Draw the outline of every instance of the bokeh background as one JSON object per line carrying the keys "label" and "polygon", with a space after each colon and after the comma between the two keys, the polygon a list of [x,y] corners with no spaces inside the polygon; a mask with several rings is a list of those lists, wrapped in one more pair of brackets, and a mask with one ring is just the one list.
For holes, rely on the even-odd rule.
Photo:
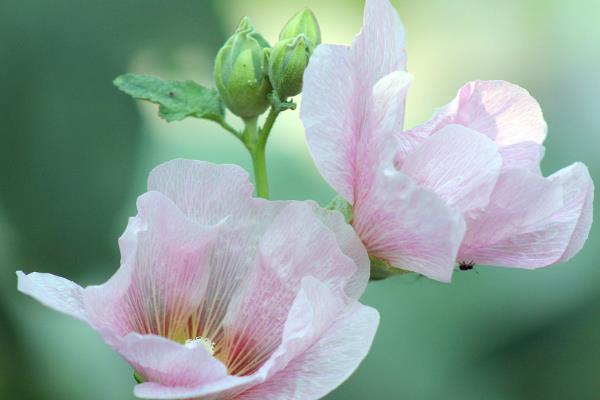
{"label": "bokeh background", "polygon": [[[241,17],[248,14],[266,37],[273,41],[282,25],[298,9],[307,4],[319,16],[325,42],[349,43],[361,25],[362,1],[113,0],[86,2],[71,0],[5,0],[0,3],[0,399],[131,399],[133,382],[130,368],[85,325],[49,310],[16,291],[15,270],[52,272],[86,284],[104,282],[119,265],[117,239],[135,209],[135,198],[144,191],[147,172],[158,163],[180,156],[251,167],[247,155],[234,139],[209,122],[195,120],[168,124],[158,118],[156,107],[131,100],[112,86],[112,78],[125,72],[154,74],[173,79],[193,79],[210,86],[214,54]],[[584,250],[570,263],[532,272],[479,266],[476,272],[457,273],[451,286],[409,276],[371,284],[363,300],[381,311],[382,323],[370,354],[353,377],[326,399],[600,399],[600,224],[596,223]],[[395,0],[408,32],[409,68],[416,78],[409,95],[407,128],[427,120],[435,109],[449,101],[464,82],[475,79],[505,79],[526,87],[541,102],[550,129],[543,169],[548,174],[577,160],[585,162],[600,185],[600,2],[593,0],[483,0]],[[286,112],[277,124],[268,151],[273,197],[280,199],[315,199],[324,204],[333,194],[318,174],[308,153],[297,112]]]}

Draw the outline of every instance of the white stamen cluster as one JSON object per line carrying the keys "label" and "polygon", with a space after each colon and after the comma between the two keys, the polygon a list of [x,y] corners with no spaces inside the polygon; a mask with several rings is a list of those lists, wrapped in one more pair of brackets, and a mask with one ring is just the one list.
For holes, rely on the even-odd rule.
{"label": "white stamen cluster", "polygon": [[197,347],[201,345],[202,346],[212,355],[214,355],[215,349],[215,343],[209,339],[204,337],[197,337],[194,339],[187,339],[185,342],[185,346],[192,349]]}

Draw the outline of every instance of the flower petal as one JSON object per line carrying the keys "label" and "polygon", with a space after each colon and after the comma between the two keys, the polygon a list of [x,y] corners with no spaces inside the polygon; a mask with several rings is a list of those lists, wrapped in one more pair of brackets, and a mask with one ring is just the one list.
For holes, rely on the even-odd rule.
{"label": "flower petal", "polygon": [[558,263],[567,261],[580,251],[588,237],[593,219],[594,184],[587,168],[583,163],[575,163],[569,167],[563,169],[549,177],[551,181],[559,183],[563,186],[564,198],[563,208],[560,213],[554,216],[554,219],[571,226],[576,221],[569,243],[566,250],[556,262]]}
{"label": "flower petal", "polygon": [[136,397],[160,399],[181,399],[194,398],[204,400],[212,400],[228,398],[245,399],[307,399],[320,398],[344,381],[356,368],[367,353],[373,339],[379,320],[377,311],[354,302],[347,305],[324,284],[313,278],[307,277],[302,280],[301,289],[295,299],[286,319],[283,342],[267,363],[252,375],[243,377],[231,376],[194,388],[182,387],[172,387],[150,382],[138,385],[135,390]]}
{"label": "flower petal", "polygon": [[345,288],[345,292],[349,297],[357,300],[361,297],[365,290],[370,277],[370,261],[366,250],[362,242],[352,227],[346,222],[342,213],[326,210],[320,207],[315,203],[309,203],[313,206],[313,210],[322,223],[326,225],[334,234],[337,240],[338,245],[344,254],[352,259],[357,267],[355,272],[348,282]]}
{"label": "flower petal", "polygon": [[522,168],[541,175],[540,163],[544,156],[545,148],[541,145],[535,142],[529,141],[522,142],[507,146],[501,146],[499,149],[503,162],[503,169],[510,168]]}
{"label": "flower petal", "polygon": [[365,115],[357,145],[356,153],[357,173],[355,181],[355,204],[370,190],[372,183],[376,180],[376,176],[381,170],[381,166],[391,165],[399,144],[395,139],[395,134],[402,131],[403,125],[406,94],[413,79],[411,75],[403,71],[396,71],[381,78],[374,86],[366,108]]}
{"label": "flower petal", "polygon": [[395,151],[396,149],[396,154],[394,158],[394,163],[397,169],[401,169],[406,158],[414,151],[429,139],[429,135],[415,130],[405,131],[396,132],[394,135],[396,142]]}
{"label": "flower petal", "polygon": [[[352,277],[357,267],[351,258],[345,255],[338,246],[335,234],[317,217],[309,203],[296,202],[288,205],[277,217],[262,238],[259,248],[259,257],[264,261],[268,262],[268,267],[285,279],[287,285],[294,290],[294,295],[299,289],[302,276],[313,276],[333,289],[337,288],[344,290],[348,279]],[[297,234],[302,231],[302,235]]]}
{"label": "flower petal", "polygon": [[424,125],[416,128],[415,131],[423,133],[432,134],[449,124],[456,124],[463,125],[488,136],[500,146],[507,146],[525,141],[532,141],[541,145],[546,138],[547,126],[540,107],[536,100],[523,88],[505,81],[474,81],[467,84],[461,88],[457,96],[453,101],[436,113],[433,119]]}
{"label": "flower petal", "polygon": [[249,180],[247,172],[239,166],[233,165],[218,165],[200,161],[177,159],[162,164],[152,170],[148,180],[148,190],[161,192],[175,203],[183,213],[202,224],[216,224],[226,217],[239,214],[239,210],[246,208],[252,199],[253,188]]}
{"label": "flower petal", "polygon": [[289,202],[274,202],[252,198],[252,186],[248,180],[248,175],[241,167],[217,165],[199,161],[185,160],[175,160],[161,165],[153,170],[149,179],[149,188],[157,190],[173,200],[186,215],[195,221],[202,223],[215,223],[225,218],[214,251],[211,255],[210,276],[207,280],[206,301],[200,305],[198,313],[205,322],[203,329],[203,336],[222,336],[222,323],[230,303],[241,289],[240,287],[254,266],[254,259],[258,243],[277,215]]}
{"label": "flower petal", "polygon": [[324,179],[342,196],[349,202],[353,204],[353,195],[356,165],[355,164],[356,151],[361,115],[358,109],[357,98],[369,94],[359,92],[355,86],[354,69],[349,48],[344,46],[321,45],[315,51],[305,72],[301,112],[301,117],[306,133],[307,141],[316,164]]}
{"label": "flower petal", "polygon": [[457,125],[448,125],[442,129],[414,151],[407,157],[400,171],[415,180],[418,185],[430,189],[443,199],[450,207],[460,211],[466,218],[481,212],[487,206],[491,194],[496,184],[502,164],[502,159],[494,142],[474,131],[465,127]]}
{"label": "flower petal", "polygon": [[[387,0],[368,0],[365,8],[364,25],[362,31],[355,39],[351,47],[326,45],[319,46],[314,53],[305,72],[301,116],[306,132],[308,143],[318,168],[325,179],[334,189],[350,203],[354,203],[357,175],[362,166],[359,154],[365,147],[359,144],[360,137],[366,134],[366,117],[374,86],[383,78],[399,70],[405,70],[406,59],[404,30],[396,11]],[[404,97],[402,97],[398,113],[388,113],[388,123],[394,116],[395,125],[401,129],[403,123]]]}
{"label": "flower petal", "polygon": [[456,255],[465,231],[465,223],[461,214],[447,206],[443,200],[432,191],[418,186],[412,179],[393,168],[388,168],[379,174],[369,194],[368,200],[358,205],[354,211],[353,225],[368,249],[370,255],[386,260],[397,267],[422,274],[430,278],[444,282],[449,282],[454,268]]}
{"label": "flower petal", "polygon": [[397,12],[388,0],[367,0],[365,5],[363,27],[361,31],[352,43],[352,55],[355,67],[355,77],[359,79],[360,85],[369,90],[383,77],[397,70],[406,70],[406,35],[403,25]]}
{"label": "flower petal", "polygon": [[83,288],[71,281],[54,275],[34,272],[27,275],[18,270],[18,290],[34,298],[43,304],[55,310],[73,317],[82,321],[87,322],[87,314],[83,302]]}
{"label": "flower petal", "polygon": [[338,386],[350,376],[367,354],[373,340],[379,320],[378,311],[355,302],[346,305],[325,285],[314,279],[304,278],[302,285],[302,289],[295,301],[286,324],[283,343],[265,368],[274,374],[268,376],[267,380],[240,395],[240,400],[309,400],[321,398]]}
{"label": "flower petal", "polygon": [[116,342],[115,347],[121,356],[148,382],[155,382],[166,386],[191,388],[216,382],[227,376],[227,369],[224,364],[209,354],[203,346],[190,348],[159,336],[151,335],[142,335],[135,333],[131,333],[122,338],[115,338]]}
{"label": "flower petal", "polygon": [[229,370],[238,375],[246,375],[253,372],[265,362],[280,343],[284,324],[290,308],[299,290],[302,278],[311,275],[341,293],[345,290],[348,283],[353,277],[357,267],[354,262],[339,249],[335,235],[315,215],[310,205],[298,202],[289,204],[276,218],[261,240],[253,276],[247,278],[245,290],[238,292],[238,298],[230,307],[224,323],[226,348],[229,352],[227,355]]}
{"label": "flower petal", "polygon": [[522,170],[508,170],[502,174],[492,198],[491,205],[485,216],[473,222],[467,235],[460,257],[464,260],[472,260],[478,263],[532,269],[567,260],[580,250],[589,232],[592,216],[593,184],[587,170],[583,164],[577,163],[547,178]]}
{"label": "flower petal", "polygon": [[139,398],[151,399],[155,400],[162,399],[184,399],[209,400],[236,399],[238,394],[260,382],[260,377],[256,376],[241,377],[233,376],[228,376],[215,382],[204,384],[194,387],[183,387],[179,386],[175,387],[152,382],[147,382],[137,385],[134,390],[135,396]]}
{"label": "flower petal", "polygon": [[200,225],[187,218],[170,199],[157,192],[149,192],[138,198],[138,217],[132,218],[121,243],[131,254],[124,252],[123,258],[126,262],[110,280],[101,286],[91,286],[85,289],[84,296],[90,319],[97,328],[109,328],[123,336],[130,331],[152,334],[184,340],[195,337],[193,332],[187,332],[187,320],[205,297],[209,271],[208,264],[220,227]]}

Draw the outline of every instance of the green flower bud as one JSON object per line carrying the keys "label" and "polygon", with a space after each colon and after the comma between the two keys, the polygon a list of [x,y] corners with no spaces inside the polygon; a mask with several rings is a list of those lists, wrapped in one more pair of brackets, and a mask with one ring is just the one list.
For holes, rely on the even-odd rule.
{"label": "green flower bud", "polygon": [[217,88],[226,106],[235,114],[243,118],[251,118],[262,114],[269,106],[268,94],[273,90],[267,75],[268,69],[268,53],[265,55],[265,50],[269,49],[269,43],[255,30],[247,16],[241,22],[234,35],[230,37],[218,53],[215,62],[215,79]]}
{"label": "green flower bud", "polygon": [[302,91],[303,77],[304,71],[307,67],[310,55],[309,41],[304,35],[300,35],[292,39],[287,39],[279,41],[272,49],[269,61],[269,76],[272,85],[281,100],[297,95]]}
{"label": "green flower bud", "polygon": [[282,30],[279,37],[280,40],[293,39],[299,35],[303,35],[307,38],[311,53],[321,42],[321,34],[319,25],[315,15],[310,9],[305,8],[292,17],[287,23]]}

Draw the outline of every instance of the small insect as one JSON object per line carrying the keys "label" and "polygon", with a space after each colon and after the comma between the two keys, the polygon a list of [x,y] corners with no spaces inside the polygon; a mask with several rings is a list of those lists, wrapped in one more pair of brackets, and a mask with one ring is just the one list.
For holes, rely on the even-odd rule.
{"label": "small insect", "polygon": [[174,97],[175,96],[175,92],[171,91],[167,94],[171,97]]}
{"label": "small insect", "polygon": [[466,271],[471,270],[474,268],[475,264],[473,261],[467,262],[463,261],[459,263],[459,270],[462,271]]}

